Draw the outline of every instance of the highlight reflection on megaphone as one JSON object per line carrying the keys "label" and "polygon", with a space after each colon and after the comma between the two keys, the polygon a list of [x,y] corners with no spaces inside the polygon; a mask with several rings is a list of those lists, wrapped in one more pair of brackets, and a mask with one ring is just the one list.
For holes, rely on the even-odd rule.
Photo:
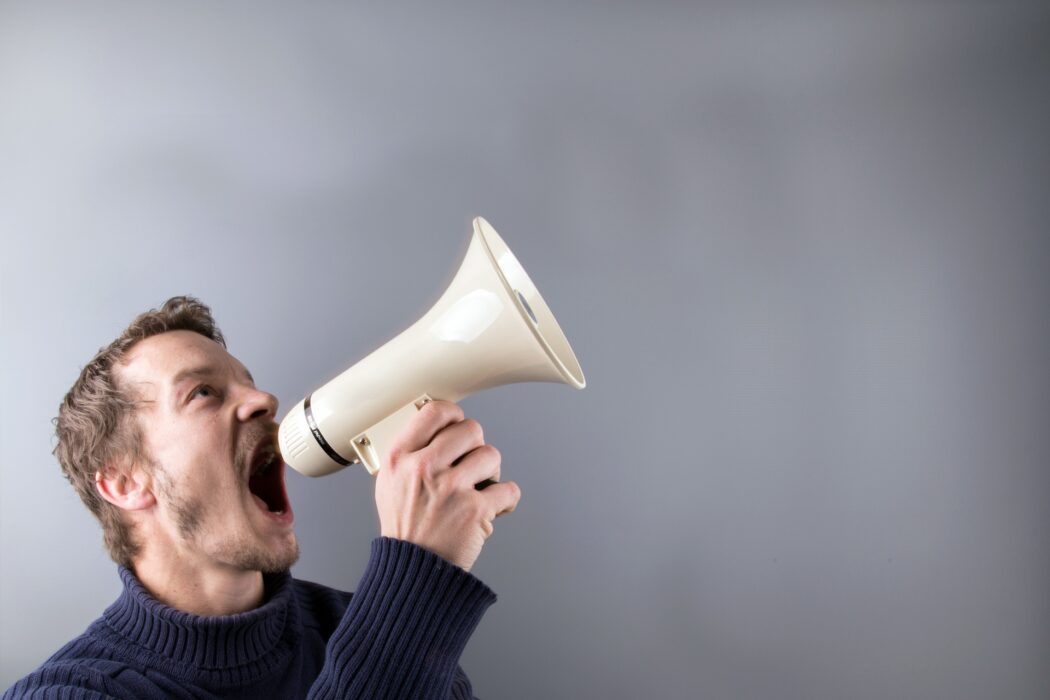
{"label": "highlight reflection on megaphone", "polygon": [[280,423],[279,444],[285,462],[307,476],[322,476],[359,462],[373,475],[385,464],[392,442],[419,408],[432,398],[454,402],[484,389],[511,383],[532,381],[565,383],[581,390],[585,385],[584,374],[559,324],[520,263],[494,229],[481,216],[473,220],[474,231],[466,256],[453,280],[436,304],[412,326],[299,402]]}

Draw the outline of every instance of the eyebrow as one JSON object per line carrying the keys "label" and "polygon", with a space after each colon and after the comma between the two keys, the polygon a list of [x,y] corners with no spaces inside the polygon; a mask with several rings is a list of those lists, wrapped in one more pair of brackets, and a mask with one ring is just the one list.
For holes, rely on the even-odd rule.
{"label": "eyebrow", "polygon": [[214,368],[206,366],[187,368],[180,371],[172,378],[171,386],[177,386],[190,378],[201,378],[214,376],[215,372]]}
{"label": "eyebrow", "polygon": [[[203,366],[192,367],[181,370],[173,377],[171,385],[176,386],[189,378],[201,378],[217,375],[217,370],[213,367],[209,365],[201,365]],[[244,367],[244,373],[249,382],[254,386],[254,378],[248,370]]]}

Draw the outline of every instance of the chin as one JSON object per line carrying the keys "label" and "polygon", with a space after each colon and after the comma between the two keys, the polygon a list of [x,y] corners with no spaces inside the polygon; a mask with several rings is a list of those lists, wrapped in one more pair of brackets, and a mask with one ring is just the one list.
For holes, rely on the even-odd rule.
{"label": "chin", "polygon": [[300,553],[299,544],[292,532],[288,538],[282,541],[279,546],[265,546],[260,543],[247,543],[228,540],[220,545],[219,557],[239,569],[247,571],[260,571],[264,573],[277,573],[286,571],[299,560]]}
{"label": "chin", "polygon": [[256,568],[265,573],[277,573],[286,571],[292,567],[298,560],[300,556],[300,548],[294,534],[291,534],[288,542],[284,543],[282,547],[270,550],[264,556],[259,558],[260,565]]}

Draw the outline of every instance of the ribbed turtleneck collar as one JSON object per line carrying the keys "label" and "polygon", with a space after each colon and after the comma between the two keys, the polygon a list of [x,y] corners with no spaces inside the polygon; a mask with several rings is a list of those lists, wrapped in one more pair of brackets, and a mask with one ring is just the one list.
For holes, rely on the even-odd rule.
{"label": "ribbed turtleneck collar", "polygon": [[156,600],[130,570],[121,566],[119,572],[125,589],[118,600],[104,612],[103,618],[116,633],[132,644],[160,658],[163,664],[174,671],[184,670],[185,674],[199,678],[202,673],[212,675],[214,681],[222,684],[240,682],[270,671],[285,659],[301,633],[291,574],[286,573],[264,576],[266,599],[260,607],[246,612],[223,616],[200,616],[174,609]]}

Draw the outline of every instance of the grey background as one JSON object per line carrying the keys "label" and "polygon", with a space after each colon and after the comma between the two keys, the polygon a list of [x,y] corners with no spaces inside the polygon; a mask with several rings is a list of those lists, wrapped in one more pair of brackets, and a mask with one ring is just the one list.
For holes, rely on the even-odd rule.
{"label": "grey background", "polygon": [[[211,304],[234,352],[287,407],[409,324],[435,300],[459,264],[474,214],[487,216],[523,261],[573,342],[590,384],[583,393],[550,384],[504,387],[466,401],[525,493],[519,512],[500,521],[475,571],[499,593],[462,659],[479,695],[488,698],[1033,698],[1050,696],[1050,579],[1048,455],[1050,12],[1038,3],[446,3],[301,5],[0,5],[0,295],[3,341],[0,434],[0,685],[4,688],[85,627],[118,592],[96,527],[51,458],[51,416],[82,365],[138,312],[183,292]],[[377,526],[369,476],[350,469],[323,480],[289,477],[304,553],[298,576],[353,589]]]}

